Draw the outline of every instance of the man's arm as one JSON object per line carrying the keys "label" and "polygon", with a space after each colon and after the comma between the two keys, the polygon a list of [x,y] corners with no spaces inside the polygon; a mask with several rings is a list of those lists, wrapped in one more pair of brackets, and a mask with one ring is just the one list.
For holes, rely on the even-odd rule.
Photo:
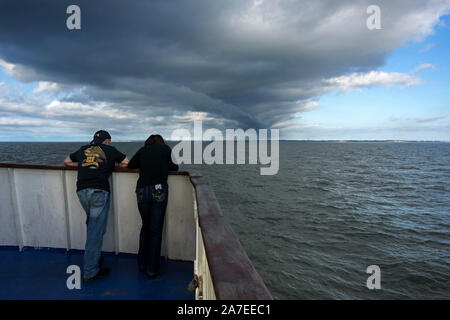
{"label": "man's arm", "polygon": [[126,156],[123,161],[118,164],[118,166],[123,167],[127,167],[129,162],[129,160]]}
{"label": "man's arm", "polygon": [[78,162],[73,162],[71,158],[69,157],[71,156],[67,156],[65,160],[64,161],[64,165],[70,167],[78,167]]}

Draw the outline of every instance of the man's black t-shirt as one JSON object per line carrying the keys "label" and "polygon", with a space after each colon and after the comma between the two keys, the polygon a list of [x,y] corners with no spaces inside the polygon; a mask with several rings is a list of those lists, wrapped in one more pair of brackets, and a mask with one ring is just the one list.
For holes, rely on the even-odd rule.
{"label": "man's black t-shirt", "polygon": [[140,174],[137,183],[137,188],[159,184],[167,184],[168,171],[177,171],[179,166],[172,162],[171,155],[171,149],[168,145],[151,144],[143,147],[133,156],[128,165],[128,168],[133,169],[140,168]]}
{"label": "man's black t-shirt", "polygon": [[89,188],[99,189],[103,190],[110,191],[109,181],[109,177],[114,169],[116,163],[120,163],[125,159],[126,155],[121,153],[114,147],[104,144],[85,145],[68,157],[74,162],[78,162],[78,168],[77,191]]}

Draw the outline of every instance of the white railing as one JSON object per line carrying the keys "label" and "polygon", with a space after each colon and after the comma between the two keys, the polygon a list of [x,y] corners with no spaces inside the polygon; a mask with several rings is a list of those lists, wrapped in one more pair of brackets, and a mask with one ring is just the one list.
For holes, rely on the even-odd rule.
{"label": "white railing", "polygon": [[196,258],[194,262],[194,281],[196,282],[197,286],[195,293],[196,300],[216,300],[216,297],[208,263],[205,250],[202,234],[199,223],[197,202],[194,200],[194,215],[196,223]]}
{"label": "white railing", "polygon": [[[26,246],[74,249],[84,249],[86,235],[85,214],[76,195],[76,171],[51,168],[45,169],[19,167],[15,168],[0,167],[0,236],[0,246],[17,246],[21,249]],[[168,180],[169,188],[169,199],[165,221],[162,249],[162,255],[175,260],[193,261],[195,257],[196,230],[193,212],[194,201],[193,188],[188,175],[170,175]],[[112,196],[107,228],[102,250],[112,252],[137,253],[141,221],[136,204],[135,187],[138,174],[134,172],[114,172],[112,176],[111,191]]]}

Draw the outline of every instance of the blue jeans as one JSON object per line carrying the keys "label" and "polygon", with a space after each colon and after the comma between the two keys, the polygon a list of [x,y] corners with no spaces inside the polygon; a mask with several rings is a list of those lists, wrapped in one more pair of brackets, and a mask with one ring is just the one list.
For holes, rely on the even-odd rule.
{"label": "blue jeans", "polygon": [[84,273],[84,278],[90,278],[96,275],[99,271],[99,262],[103,240],[103,235],[105,234],[107,225],[109,208],[110,206],[110,194],[108,191],[88,188],[78,191],[77,194],[81,204],[86,213],[87,234],[86,239],[83,265]]}
{"label": "blue jeans", "polygon": [[138,188],[136,191],[138,207],[142,220],[142,226],[140,234],[138,257],[138,264],[140,268],[145,268],[148,274],[158,274],[160,261],[163,226],[166,208],[168,201],[168,184],[162,184],[162,190],[156,190],[154,186],[147,186],[143,188]]}

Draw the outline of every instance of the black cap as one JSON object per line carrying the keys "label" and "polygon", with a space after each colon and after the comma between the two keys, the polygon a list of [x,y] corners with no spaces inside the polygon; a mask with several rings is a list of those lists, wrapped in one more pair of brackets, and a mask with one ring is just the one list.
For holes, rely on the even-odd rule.
{"label": "black cap", "polygon": [[91,140],[91,144],[99,144],[103,143],[103,141],[107,139],[111,139],[111,135],[106,131],[104,130],[100,130],[95,133],[92,142]]}

